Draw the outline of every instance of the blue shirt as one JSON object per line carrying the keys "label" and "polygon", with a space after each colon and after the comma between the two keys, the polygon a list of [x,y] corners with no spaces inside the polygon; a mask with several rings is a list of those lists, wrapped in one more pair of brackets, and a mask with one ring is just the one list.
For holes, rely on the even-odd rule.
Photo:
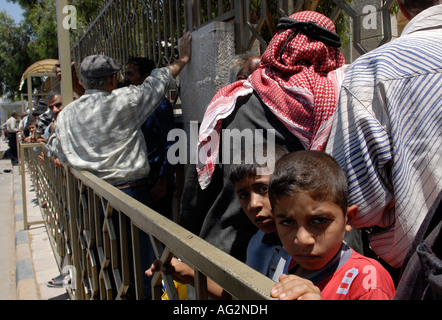
{"label": "blue shirt", "polygon": [[247,248],[247,253],[246,264],[252,268],[265,275],[274,281],[279,283],[279,278],[282,274],[287,273],[288,267],[288,263],[290,260],[290,256],[283,247],[278,238],[273,234],[267,234],[260,230],[251,238],[251,239]]}
{"label": "blue shirt", "polygon": [[154,185],[159,176],[167,176],[168,184],[168,188],[174,189],[174,181],[175,165],[170,164],[167,158],[167,151],[176,141],[168,141],[167,136],[170,130],[175,129],[175,120],[172,106],[167,98],[164,97],[157,109],[153,112],[142,126],[142,130],[146,143],[148,155],[148,159],[150,168],[149,177],[149,184],[151,188]]}

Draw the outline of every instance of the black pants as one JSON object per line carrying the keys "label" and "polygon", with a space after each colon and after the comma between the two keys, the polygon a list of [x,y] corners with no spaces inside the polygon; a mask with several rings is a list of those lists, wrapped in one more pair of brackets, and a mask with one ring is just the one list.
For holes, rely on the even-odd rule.
{"label": "black pants", "polygon": [[8,133],[8,143],[10,151],[10,157],[12,164],[17,164],[18,162],[17,143],[16,137],[16,133]]}
{"label": "black pants", "polygon": [[438,300],[442,299],[442,201],[441,203],[442,193],[440,193],[433,206],[432,206],[417,235],[415,241],[411,247],[405,260],[401,277],[395,296],[395,300]]}

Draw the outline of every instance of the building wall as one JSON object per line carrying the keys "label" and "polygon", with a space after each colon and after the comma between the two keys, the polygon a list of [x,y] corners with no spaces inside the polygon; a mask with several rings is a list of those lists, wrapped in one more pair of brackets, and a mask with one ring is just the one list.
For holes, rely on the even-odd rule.
{"label": "building wall", "polygon": [[19,113],[20,114],[22,109],[21,102],[0,102],[0,123],[2,124],[9,118],[11,113],[14,112],[14,111]]}
{"label": "building wall", "polygon": [[[360,0],[352,2],[351,6],[360,17],[360,24],[358,32],[360,33],[360,43],[367,52],[372,50],[380,46],[386,33],[387,26],[384,25],[382,15],[383,0]],[[347,63],[353,62],[362,55],[354,46],[353,36],[355,31],[352,27],[353,20],[350,18],[350,26],[351,34],[350,43],[341,49],[346,59]],[[391,26],[392,40],[396,39],[401,33],[407,22],[403,15],[400,12],[396,15],[394,14],[390,16],[391,20]]]}

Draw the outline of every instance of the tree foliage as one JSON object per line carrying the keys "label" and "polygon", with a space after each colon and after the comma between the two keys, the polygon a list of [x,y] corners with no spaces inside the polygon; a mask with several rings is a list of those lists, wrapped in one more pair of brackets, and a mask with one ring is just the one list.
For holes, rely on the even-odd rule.
{"label": "tree foliage", "polygon": [[38,61],[42,59],[56,59],[58,55],[57,25],[56,20],[56,8],[54,0],[41,0],[26,9],[24,14],[26,23],[31,32],[32,37],[28,45],[28,53],[33,61]]}
{"label": "tree foliage", "polygon": [[7,97],[13,99],[18,92],[19,83],[23,72],[32,61],[27,52],[27,46],[30,40],[29,34],[22,24],[17,26],[12,18],[4,12],[0,11],[0,96],[7,95]]}
{"label": "tree foliage", "polygon": [[[19,96],[19,85],[21,77],[26,68],[34,62],[44,59],[58,59],[58,43],[56,13],[56,0],[9,0],[12,2],[19,4],[24,12],[24,20],[17,26],[12,18],[4,12],[0,12],[0,95],[7,94],[8,98],[17,99]],[[72,39],[82,34],[87,26],[97,15],[102,6],[107,1],[103,0],[73,0],[68,3],[75,6],[77,11],[77,30],[73,30],[72,35]],[[34,79],[33,87],[39,85],[39,79]],[[27,90],[25,85],[23,91]]]}

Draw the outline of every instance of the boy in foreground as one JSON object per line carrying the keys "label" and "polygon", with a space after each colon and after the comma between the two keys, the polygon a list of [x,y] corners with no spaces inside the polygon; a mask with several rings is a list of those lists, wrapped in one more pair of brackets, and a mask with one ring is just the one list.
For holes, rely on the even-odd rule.
{"label": "boy in foreground", "polygon": [[269,196],[275,219],[277,232],[285,248],[292,258],[288,275],[282,275],[271,291],[271,295],[282,300],[301,300],[314,299],[337,300],[355,300],[364,299],[377,300],[392,299],[396,290],[390,275],[376,260],[365,257],[354,251],[343,242],[345,233],[351,230],[350,222],[357,212],[357,205],[348,206],[347,200],[348,194],[347,180],[343,172],[335,160],[324,152],[316,151],[300,151],[285,155],[276,163],[275,170],[269,181]]}
{"label": "boy in foreground", "polygon": [[[270,175],[274,168],[275,162],[288,152],[283,147],[276,145],[270,145],[270,150],[265,143],[261,152],[256,152],[253,161],[248,161],[244,152],[241,153],[241,160],[237,163],[232,164],[230,174],[230,180],[235,185],[235,189],[243,210],[247,216],[258,229],[257,233],[252,237],[247,247],[246,264],[275,281],[277,281],[281,275],[287,271],[288,261],[290,257],[283,247],[276,232],[276,228],[274,218],[271,211],[271,205],[268,196],[268,186]],[[174,279],[182,283],[194,285],[194,271],[189,266],[174,257],[168,266],[163,266],[163,272],[173,274]],[[207,279],[208,292],[211,298],[220,299],[227,299],[231,296],[221,287],[210,279]],[[156,260],[152,265],[150,269],[146,271],[146,275],[152,276],[154,272],[159,271],[159,266]],[[267,154],[274,151],[274,157]]]}

